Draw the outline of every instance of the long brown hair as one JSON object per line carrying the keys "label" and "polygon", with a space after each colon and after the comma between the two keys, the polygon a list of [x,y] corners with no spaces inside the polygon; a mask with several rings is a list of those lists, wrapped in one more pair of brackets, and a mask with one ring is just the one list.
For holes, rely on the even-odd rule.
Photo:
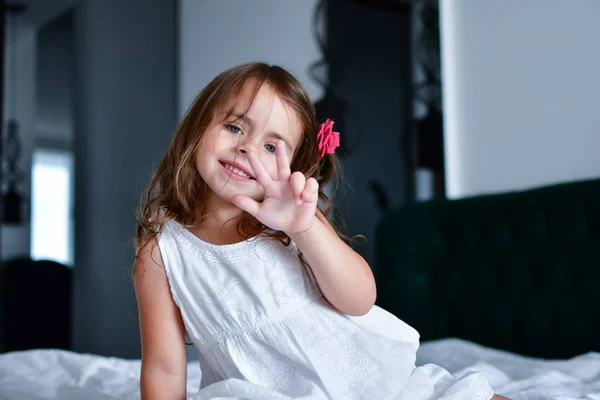
{"label": "long brown hair", "polygon": [[[187,226],[193,226],[201,223],[204,215],[204,196],[206,192],[206,185],[197,170],[195,156],[204,133],[215,116],[224,111],[229,119],[234,109],[224,110],[241,92],[247,83],[252,82],[255,96],[262,84],[268,84],[281,99],[296,113],[302,129],[302,136],[291,161],[291,170],[303,172],[306,177],[314,177],[319,182],[319,209],[327,218],[331,209],[329,200],[323,189],[333,176],[337,177],[338,161],[334,154],[329,154],[321,158],[318,150],[317,133],[318,126],[312,105],[306,92],[299,82],[283,68],[262,63],[250,63],[237,66],[223,72],[213,79],[195,98],[175,132],[166,155],[160,162],[140,202],[138,209],[135,243],[138,249],[161,232],[164,221],[174,219]],[[245,213],[237,227],[238,231],[245,237],[249,238],[264,232],[289,246],[290,240],[286,233],[267,231],[266,227],[249,214]]]}

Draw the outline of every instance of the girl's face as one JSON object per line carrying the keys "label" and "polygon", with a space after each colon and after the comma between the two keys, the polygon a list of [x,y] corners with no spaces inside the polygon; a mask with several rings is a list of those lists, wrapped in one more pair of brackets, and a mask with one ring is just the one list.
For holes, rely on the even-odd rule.
{"label": "girl's face", "polygon": [[215,116],[204,134],[196,154],[196,167],[202,178],[208,187],[207,205],[216,206],[223,202],[231,203],[234,194],[244,194],[258,201],[263,199],[264,193],[262,186],[257,182],[247,157],[248,151],[255,151],[259,159],[273,178],[277,179],[277,170],[275,152],[276,143],[281,140],[285,145],[288,157],[291,160],[302,136],[302,128],[294,111],[276,95],[268,84],[263,84],[255,97],[252,85],[246,84],[235,104],[231,117],[227,118],[225,114]]}

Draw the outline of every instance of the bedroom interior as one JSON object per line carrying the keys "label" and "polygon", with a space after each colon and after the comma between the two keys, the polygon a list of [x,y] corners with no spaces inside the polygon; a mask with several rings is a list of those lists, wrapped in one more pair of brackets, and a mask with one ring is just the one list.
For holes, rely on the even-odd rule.
{"label": "bedroom interior", "polygon": [[[223,68],[255,58],[286,67],[304,84],[319,116],[331,116],[344,128],[341,156],[343,178],[334,199],[350,233],[366,234],[368,241],[355,247],[373,268],[378,288],[377,304],[420,331],[422,344],[416,364],[437,363],[457,375],[474,368],[483,370],[496,391],[513,399],[600,399],[600,293],[595,287],[600,275],[600,155],[599,82],[589,78],[600,70],[599,29],[600,3],[594,0],[579,0],[577,7],[555,0],[514,2],[466,0],[257,0],[251,7],[232,0],[161,0],[149,5],[133,0],[9,0],[3,17],[2,147],[0,257],[0,399],[139,398],[140,339],[135,296],[129,274],[133,258],[134,209],[145,184],[174,127],[199,89]],[[201,377],[197,351],[188,345],[188,395],[197,392]],[[240,12],[229,17],[252,41],[235,31],[213,35],[217,20],[234,7]]]}

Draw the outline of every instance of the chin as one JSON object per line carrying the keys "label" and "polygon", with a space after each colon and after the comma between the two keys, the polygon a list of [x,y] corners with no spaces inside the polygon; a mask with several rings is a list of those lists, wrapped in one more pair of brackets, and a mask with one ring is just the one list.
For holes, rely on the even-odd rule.
{"label": "chin", "polygon": [[238,194],[245,195],[251,198],[256,201],[261,201],[264,197],[264,193],[256,193],[256,191],[251,191],[247,190],[245,191],[232,185],[226,184],[221,190],[217,191],[213,190],[216,196],[217,196],[222,200],[229,203],[233,203],[233,197]]}

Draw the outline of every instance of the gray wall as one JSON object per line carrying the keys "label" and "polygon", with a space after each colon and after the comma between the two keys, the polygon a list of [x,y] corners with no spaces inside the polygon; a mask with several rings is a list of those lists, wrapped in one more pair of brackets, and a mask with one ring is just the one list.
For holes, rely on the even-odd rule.
{"label": "gray wall", "polygon": [[73,48],[74,43],[73,28],[73,11],[70,10],[40,29],[38,34],[37,53],[36,108],[36,138],[60,142],[65,145],[71,145],[73,140],[74,53]]}
{"label": "gray wall", "polygon": [[308,77],[308,66],[321,57],[317,44],[311,33],[312,16],[317,0],[254,0],[250,1],[228,0],[180,0],[179,17],[179,60],[178,71],[179,79],[178,114],[182,116],[195,96],[211,79],[224,70],[238,64],[253,61],[262,61],[280,65],[291,71],[303,84],[312,100],[318,99],[322,94],[321,88]]}
{"label": "gray wall", "polygon": [[136,300],[129,272],[133,264],[134,211],[142,192],[150,177],[152,166],[164,152],[176,122],[175,44],[175,1],[165,0],[148,2],[144,0],[87,0],[77,5],[75,21],[78,87],[75,110],[76,180],[76,246],[73,341],[75,351],[137,359],[141,356]]}
{"label": "gray wall", "polygon": [[444,93],[446,164],[448,194],[452,197],[519,189],[558,182],[600,176],[600,80],[596,78],[600,67],[600,23],[600,0],[563,1],[559,0],[497,1],[463,0],[445,0],[440,2]]}

